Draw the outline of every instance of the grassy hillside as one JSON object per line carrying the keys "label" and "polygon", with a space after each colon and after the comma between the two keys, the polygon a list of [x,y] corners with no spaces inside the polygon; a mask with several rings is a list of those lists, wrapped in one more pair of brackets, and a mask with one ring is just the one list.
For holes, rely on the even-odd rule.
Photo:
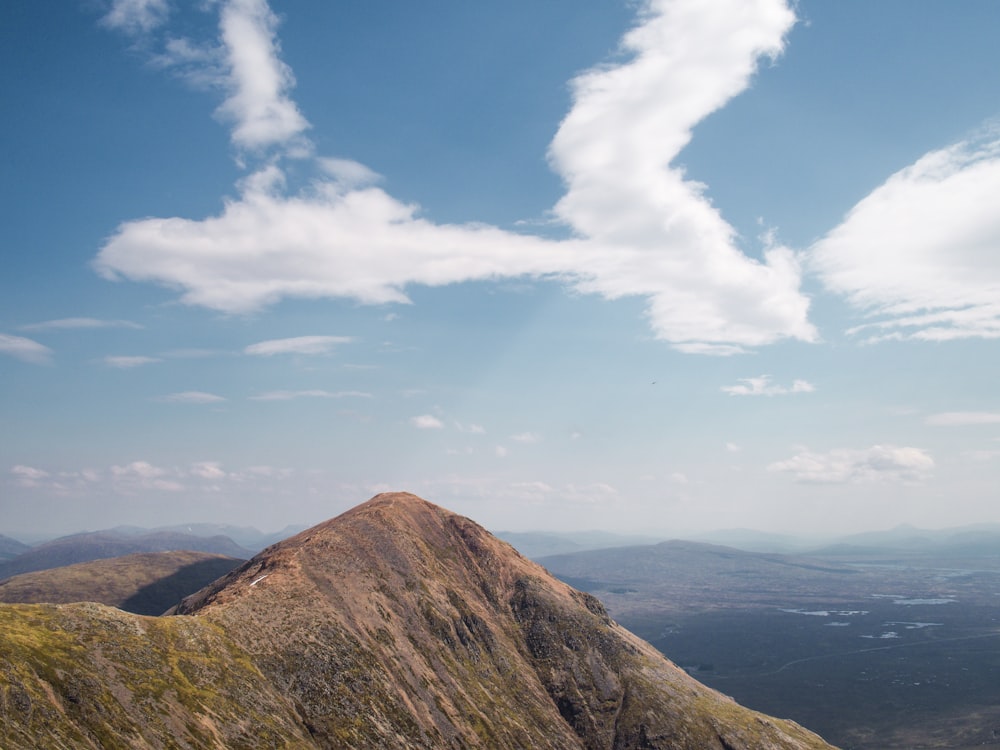
{"label": "grassy hillside", "polygon": [[177,552],[141,553],[77,564],[18,575],[0,582],[0,602],[15,603],[65,603],[85,601],[98,602],[138,614],[160,615],[183,598],[229,572],[242,561],[234,558],[199,552],[181,551]]}

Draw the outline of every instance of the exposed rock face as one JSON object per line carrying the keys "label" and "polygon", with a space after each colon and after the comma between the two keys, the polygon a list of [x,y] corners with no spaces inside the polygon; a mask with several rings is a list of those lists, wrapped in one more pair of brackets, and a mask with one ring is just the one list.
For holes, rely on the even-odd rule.
{"label": "exposed rock face", "polygon": [[[583,749],[670,748],[707,750],[829,748],[820,738],[793,723],[759,715],[696,682],[645,643],[613,623],[598,600],[567,587],[471,521],[406,494],[386,494],[274,546],[181,604],[178,617],[142,618],[100,607],[90,620],[81,609],[0,608],[22,634],[12,639],[0,629],[0,729],[4,747],[24,748],[42,707],[50,725],[67,726],[59,737],[76,737],[46,747],[509,748]],[[131,627],[160,635],[115,645]],[[143,668],[158,679],[154,692],[141,687]],[[89,693],[68,695],[89,674]],[[108,642],[92,634],[108,627]],[[81,710],[93,700],[100,708]]]}

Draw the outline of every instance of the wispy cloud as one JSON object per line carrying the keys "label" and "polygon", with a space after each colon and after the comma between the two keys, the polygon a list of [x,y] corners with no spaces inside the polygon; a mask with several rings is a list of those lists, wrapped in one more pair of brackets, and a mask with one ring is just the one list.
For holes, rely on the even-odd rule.
{"label": "wispy cloud", "polygon": [[772,396],[815,392],[815,387],[807,381],[799,379],[793,381],[791,386],[772,385],[770,375],[762,375],[757,377],[739,379],[739,384],[720,387],[723,392],[736,396]]}
{"label": "wispy cloud", "polygon": [[870,340],[899,339],[948,340],[962,338],[1000,338],[1000,214],[997,210],[997,197],[1000,193],[1000,132],[993,130],[981,137],[928,153],[912,165],[896,173],[852,209],[842,223],[810,248],[809,265],[829,289],[846,296],[851,305],[875,320],[851,329],[851,333],[864,333]]}
{"label": "wispy cloud", "polygon": [[288,390],[272,391],[249,397],[251,400],[266,401],[286,401],[301,398],[315,398],[336,399],[352,397],[357,398],[372,398],[372,394],[360,391],[330,391],[313,389],[309,390],[287,391]]}
{"label": "wispy cloud", "polygon": [[217,403],[227,401],[224,397],[211,393],[199,391],[186,391],[159,396],[156,400],[167,403],[196,404],[202,404]]}
{"label": "wispy cloud", "polygon": [[925,420],[926,424],[934,426],[959,426],[992,425],[1000,424],[1000,412],[975,411],[977,412],[945,412],[928,416]]}
{"label": "wispy cloud", "polygon": [[352,337],[336,336],[301,336],[291,338],[268,340],[247,346],[243,352],[249,355],[268,356],[283,354],[316,355],[330,353],[338,345],[352,342]]}
{"label": "wispy cloud", "polygon": [[0,333],[0,354],[7,354],[23,361],[35,364],[47,364],[51,362],[52,356],[52,350],[45,346],[29,338]]}
{"label": "wispy cloud", "polygon": [[425,414],[413,417],[412,417],[410,421],[413,426],[419,429],[432,429],[436,430],[445,428],[442,421],[432,415]]}
{"label": "wispy cloud", "polygon": [[99,492],[131,495],[150,490],[170,492],[193,491],[218,491],[225,483],[243,493],[249,490],[268,493],[274,490],[274,483],[288,479],[296,473],[292,469],[261,465],[229,470],[221,462],[208,460],[193,462],[187,467],[164,467],[146,460],[135,460],[99,469],[95,468],[50,470],[24,465],[15,465],[9,470],[18,486],[64,495]]}
{"label": "wispy cloud", "polygon": [[[228,201],[220,215],[202,220],[150,218],[124,223],[100,251],[94,265],[106,278],[153,282],[183,289],[182,302],[232,313],[252,312],[286,297],[342,297],[368,304],[408,302],[406,287],[525,277],[559,278],[578,289],[612,299],[629,296],[646,297],[650,322],[657,336],[691,353],[731,354],[786,338],[815,340],[796,256],[785,248],[768,247],[762,263],[741,253],[734,232],[703,194],[705,186],[686,180],[682,168],[670,165],[690,139],[693,126],[747,87],[760,59],[779,55],[795,16],[783,0],[650,1],[640,15],[640,24],[623,38],[623,63],[596,67],[573,81],[573,103],[550,148],[549,160],[568,187],[553,214],[574,232],[573,239],[558,241],[477,224],[441,225],[419,218],[417,205],[401,202],[373,184],[372,170],[349,161],[313,160],[321,175],[304,193],[287,193],[282,168],[272,160],[239,184],[239,198]],[[279,58],[274,17],[262,0],[231,0],[223,5],[220,20],[228,67],[229,95],[219,111],[233,122],[233,141],[249,149],[275,146],[303,153],[306,123],[289,97],[291,74]]]}
{"label": "wispy cloud", "polygon": [[10,472],[15,478],[18,484],[25,487],[34,487],[38,486],[40,482],[50,476],[47,471],[33,467],[24,465],[16,465],[11,468]]}
{"label": "wispy cloud", "polygon": [[142,325],[131,321],[123,320],[105,320],[86,317],[74,317],[45,321],[21,326],[21,330],[33,331],[48,330],[67,330],[113,328],[143,329]]}
{"label": "wispy cloud", "polygon": [[111,7],[102,20],[106,26],[120,30],[130,34],[144,33],[149,32],[165,22],[169,13],[169,5],[168,0],[112,0]]}
{"label": "wispy cloud", "polygon": [[120,369],[130,369],[144,365],[163,361],[159,358],[139,355],[134,356],[122,355],[105,356],[103,362],[108,366]]}
{"label": "wispy cloud", "polygon": [[111,477],[117,488],[124,491],[147,490],[156,490],[178,492],[184,490],[184,484],[168,476],[168,470],[154,465],[146,461],[141,460],[132,462],[126,465],[116,465],[111,467],[110,472]]}
{"label": "wispy cloud", "polygon": [[773,463],[767,467],[770,472],[790,473],[798,481],[808,483],[836,483],[884,481],[911,482],[926,478],[934,467],[934,460],[925,450],[913,447],[900,447],[889,445],[875,445],[866,449],[836,449],[822,454],[803,449],[791,458]]}
{"label": "wispy cloud", "polygon": [[531,443],[539,443],[542,437],[536,433],[530,432],[523,432],[517,434],[511,435],[510,439],[516,442],[532,444]]}

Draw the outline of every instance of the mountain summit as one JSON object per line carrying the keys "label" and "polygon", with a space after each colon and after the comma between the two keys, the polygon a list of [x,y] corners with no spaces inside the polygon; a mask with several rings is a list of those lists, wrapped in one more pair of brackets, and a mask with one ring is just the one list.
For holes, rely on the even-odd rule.
{"label": "mountain summit", "polygon": [[[211,719],[213,741],[180,746],[368,748],[531,748],[574,749],[677,748],[707,750],[829,748],[820,738],[794,723],[760,715],[701,685],[647,644],[614,623],[597,600],[564,584],[471,521],[407,493],[383,494],[341,515],[270,547],[223,578],[184,600],[161,623],[186,623],[230,644],[217,655],[238,665],[235,676],[257,671],[270,713],[264,717],[243,684],[221,686],[211,699],[224,705],[207,705],[196,690],[186,690],[187,701],[172,700],[173,725],[191,727]],[[174,746],[139,726],[147,743],[120,746]],[[43,677],[50,682],[68,667],[48,664]],[[175,641],[182,650],[199,642],[191,634]],[[204,691],[205,676],[183,674],[199,689]],[[240,726],[230,726],[241,705],[247,706]],[[254,743],[254,721],[267,730]],[[273,741],[282,727],[289,727],[283,744]],[[47,690],[59,700],[61,684]],[[162,652],[145,660],[171,658]]]}

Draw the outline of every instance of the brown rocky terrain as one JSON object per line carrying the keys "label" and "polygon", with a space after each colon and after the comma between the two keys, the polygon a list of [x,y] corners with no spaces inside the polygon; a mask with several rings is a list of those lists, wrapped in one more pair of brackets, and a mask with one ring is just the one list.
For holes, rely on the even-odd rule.
{"label": "brown rocky terrain", "polygon": [[[659,748],[710,750],[830,748],[821,738],[795,724],[753,712],[695,681],[648,645],[614,623],[597,600],[564,584],[471,521],[407,494],[385,494],[270,548],[181,604],[173,617],[142,618],[91,605],[69,605],[61,609],[7,605],[0,614],[9,621],[0,638],[0,733],[7,748],[37,747],[22,739],[37,730],[77,739],[50,747],[560,748],[577,750]],[[158,686],[152,691],[143,686],[144,674]],[[132,638],[139,631],[158,635]]]}

